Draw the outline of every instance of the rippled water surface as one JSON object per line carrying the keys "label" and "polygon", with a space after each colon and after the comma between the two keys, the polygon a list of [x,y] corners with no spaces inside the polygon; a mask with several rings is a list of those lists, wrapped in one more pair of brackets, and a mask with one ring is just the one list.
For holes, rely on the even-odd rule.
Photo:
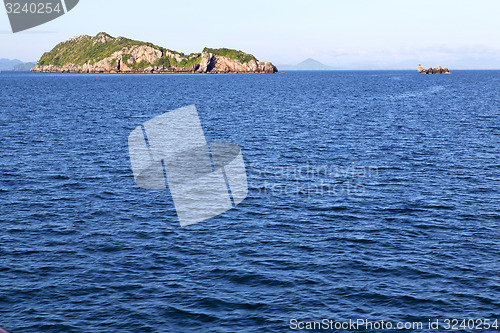
{"label": "rippled water surface", "polygon": [[[273,75],[103,75],[0,73],[0,325],[13,332],[289,332],[289,320],[316,321],[326,318],[338,321],[361,318],[373,320],[427,322],[428,318],[500,318],[500,71],[456,71],[451,75],[420,75],[411,71],[338,71],[330,72],[290,72]],[[248,197],[234,209],[202,223],[181,229],[168,191],[138,189],[134,182],[128,156],[127,137],[136,126],[161,113],[195,103],[208,140],[236,142],[244,154],[250,191]]]}

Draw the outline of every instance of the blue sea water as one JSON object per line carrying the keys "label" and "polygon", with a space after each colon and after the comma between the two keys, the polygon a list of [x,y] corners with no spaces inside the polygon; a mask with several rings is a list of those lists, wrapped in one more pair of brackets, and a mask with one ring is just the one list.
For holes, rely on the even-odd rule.
{"label": "blue sea water", "polygon": [[[405,330],[409,332],[437,332],[426,327],[429,319],[500,319],[500,71],[454,71],[452,75],[420,75],[413,71],[329,71],[260,75],[109,75],[0,73],[0,325],[13,333],[67,332],[291,332],[290,321],[361,320],[424,323],[424,328]],[[195,103],[208,141],[232,141],[241,147],[246,165],[250,194],[238,207],[207,221],[181,229],[169,191],[139,189],[134,182],[128,154],[127,137],[134,128],[161,113]],[[387,331],[364,328],[361,332]]]}

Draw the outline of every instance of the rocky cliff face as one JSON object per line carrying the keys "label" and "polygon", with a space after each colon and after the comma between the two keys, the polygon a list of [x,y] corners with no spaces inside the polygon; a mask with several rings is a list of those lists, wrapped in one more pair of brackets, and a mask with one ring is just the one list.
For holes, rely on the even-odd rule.
{"label": "rocky cliff face", "polygon": [[[273,73],[277,72],[277,68],[269,62],[260,62],[253,57],[240,51],[224,49],[205,49],[213,52],[194,53],[189,55],[169,50],[149,43],[130,40],[122,37],[114,38],[105,33],[100,33],[94,37],[86,36],[79,36],[59,44],[51,51],[43,55],[32,71],[37,72],[101,73]],[[217,54],[217,50],[223,50],[222,54]]]}
{"label": "rocky cliff face", "polygon": [[447,67],[443,68],[440,65],[435,68],[423,69],[425,68],[420,65],[418,67],[418,72],[421,74],[451,74],[448,69]]}
{"label": "rocky cliff face", "polygon": [[195,71],[199,73],[274,73],[278,71],[270,62],[260,62],[253,59],[248,62],[244,63],[228,57],[217,55],[211,53],[203,52],[201,56],[201,61]]}

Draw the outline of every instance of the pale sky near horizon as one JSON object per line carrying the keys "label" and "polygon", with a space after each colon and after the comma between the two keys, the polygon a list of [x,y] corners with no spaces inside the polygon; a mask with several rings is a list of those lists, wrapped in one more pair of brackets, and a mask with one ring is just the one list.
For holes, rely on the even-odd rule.
{"label": "pale sky near horizon", "polygon": [[146,0],[137,2],[118,0],[80,0],[79,4],[65,15],[45,24],[20,33],[12,34],[5,9],[0,9],[0,58],[19,59],[23,61],[34,61],[58,43],[78,35],[94,35],[103,30],[114,36],[121,36],[146,41],[185,53],[199,52],[205,47],[228,47],[254,54],[259,60],[271,61],[275,64],[295,64],[308,58],[312,58],[339,69],[413,69],[420,63],[426,67],[440,65],[455,69],[500,69],[500,0],[478,0],[474,1],[458,0],[364,0],[300,1],[290,0],[216,1],[190,1]]}

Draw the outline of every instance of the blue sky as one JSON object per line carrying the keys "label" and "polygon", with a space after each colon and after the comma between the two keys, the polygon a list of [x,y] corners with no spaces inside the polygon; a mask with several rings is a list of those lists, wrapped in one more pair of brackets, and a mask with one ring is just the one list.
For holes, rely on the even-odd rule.
{"label": "blue sky", "polygon": [[187,53],[201,51],[203,47],[225,47],[239,49],[253,54],[261,60],[271,61],[275,64],[295,64],[307,58],[313,58],[333,67],[349,69],[413,69],[420,63],[426,67],[441,65],[456,69],[500,69],[500,0],[418,0],[355,0],[307,1],[257,0],[247,1],[147,0],[139,1],[107,0],[80,0],[79,4],[67,14],[51,22],[24,32],[12,34],[6,12],[0,9],[0,58],[16,58],[26,61],[38,60],[42,53],[49,50],[59,42],[81,34],[94,35],[103,30],[114,36],[122,36],[151,42],[172,49]]}

